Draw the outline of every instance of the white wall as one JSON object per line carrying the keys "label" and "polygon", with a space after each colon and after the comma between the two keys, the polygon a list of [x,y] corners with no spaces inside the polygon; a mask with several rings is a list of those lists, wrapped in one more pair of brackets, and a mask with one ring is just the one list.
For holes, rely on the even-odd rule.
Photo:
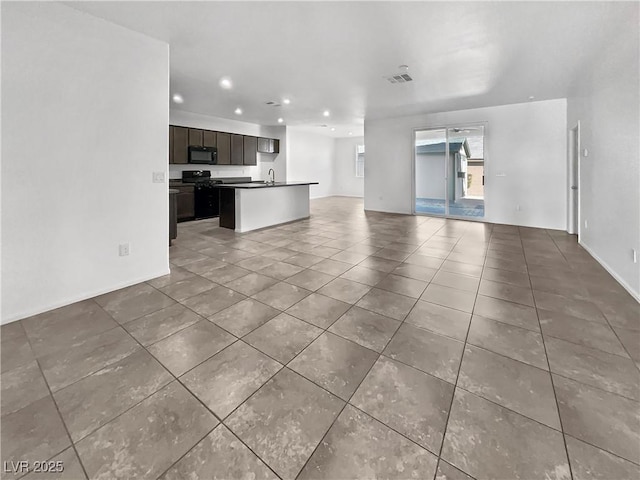
{"label": "white wall", "polygon": [[287,127],[287,181],[308,181],[319,182],[319,185],[310,185],[310,198],[316,198],[328,196],[333,194],[333,167],[335,152],[335,139],[331,137],[306,131],[296,127]]}
{"label": "white wall", "polygon": [[490,222],[558,229],[566,228],[566,99],[553,100],[423,115],[365,121],[365,139],[367,155],[367,167],[365,181],[365,209],[408,214],[412,212],[412,195],[413,129],[486,122],[485,137],[485,220]]}
{"label": "white wall", "polygon": [[[568,100],[568,128],[573,128],[579,120],[581,128],[581,148],[588,148],[588,157],[580,158],[580,215],[581,219],[580,242],[631,292],[640,300],[640,264],[632,262],[632,248],[640,252],[640,119],[640,95],[638,29],[638,7],[634,17],[627,20],[636,28],[621,28],[617,37],[602,47],[598,61],[591,66],[591,71],[581,77],[575,93]],[[584,228],[584,220],[588,220],[588,229]]]}
{"label": "white wall", "polygon": [[[2,324],[11,321],[168,273],[168,203],[167,184],[152,183],[152,171],[167,172],[169,71],[168,45],[77,11],[61,4],[47,3],[12,3],[2,2]],[[118,257],[118,244],[131,242],[131,255]]]}
{"label": "white wall", "polygon": [[280,154],[257,154],[258,166],[232,166],[222,165],[218,166],[196,165],[170,165],[170,178],[180,178],[183,170],[205,169],[211,171],[213,177],[250,176],[256,180],[268,180],[268,170],[274,168],[277,181],[283,181],[287,178],[286,171],[286,128],[282,126],[262,126],[257,124],[187,112],[171,108],[170,115],[170,124],[175,125],[254,136],[261,136],[269,138],[276,138],[280,140]]}
{"label": "white wall", "polygon": [[[333,195],[364,197],[364,178],[355,176],[355,169],[356,147],[364,144],[364,136],[354,137],[339,138],[335,139],[335,154],[333,166]],[[365,148],[365,172],[367,168],[367,153]]]}

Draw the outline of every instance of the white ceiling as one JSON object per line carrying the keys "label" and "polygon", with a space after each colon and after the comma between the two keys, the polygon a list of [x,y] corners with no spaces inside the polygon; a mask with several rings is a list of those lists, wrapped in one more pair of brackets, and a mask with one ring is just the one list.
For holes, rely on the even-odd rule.
{"label": "white ceiling", "polygon": [[[287,125],[328,126],[317,130],[336,136],[362,135],[364,119],[481,107],[538,100],[567,97],[578,75],[585,73],[598,50],[622,28],[638,28],[629,12],[638,9],[638,3],[473,2],[469,3],[428,2],[66,2],[69,6],[170,43],[171,94],[181,93],[185,103],[171,108],[275,126],[281,116]],[[398,73],[400,64],[407,64],[414,82],[391,85],[384,77]],[[223,90],[217,84],[223,75],[233,79],[233,89]],[[292,104],[275,107],[264,104],[269,101],[280,102],[287,96]],[[238,105],[244,110],[240,117],[233,113]],[[326,108],[332,113],[328,118],[321,114]]]}

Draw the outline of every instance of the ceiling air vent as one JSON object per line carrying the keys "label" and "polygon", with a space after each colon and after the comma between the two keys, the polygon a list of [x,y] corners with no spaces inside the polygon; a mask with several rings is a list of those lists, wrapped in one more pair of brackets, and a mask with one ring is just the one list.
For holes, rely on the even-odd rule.
{"label": "ceiling air vent", "polygon": [[404,83],[408,82],[413,81],[412,77],[408,74],[404,73],[406,74],[391,75],[393,76],[386,77],[386,78],[389,82],[393,84],[400,83]]}

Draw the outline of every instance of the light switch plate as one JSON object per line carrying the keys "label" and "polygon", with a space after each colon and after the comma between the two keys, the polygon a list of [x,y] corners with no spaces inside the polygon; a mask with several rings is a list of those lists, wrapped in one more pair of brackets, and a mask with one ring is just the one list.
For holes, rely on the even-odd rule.
{"label": "light switch plate", "polygon": [[153,172],[153,174],[152,179],[153,183],[165,183],[165,172]]}

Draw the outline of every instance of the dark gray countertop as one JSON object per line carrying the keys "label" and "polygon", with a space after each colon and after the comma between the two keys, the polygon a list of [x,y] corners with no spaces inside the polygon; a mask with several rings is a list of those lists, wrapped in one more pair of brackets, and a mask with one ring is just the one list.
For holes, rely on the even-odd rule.
{"label": "dark gray countertop", "polygon": [[275,182],[274,184],[260,183],[247,183],[229,184],[225,184],[215,185],[219,188],[238,189],[247,189],[266,188],[283,187],[290,186],[313,185],[317,185],[319,182]]}

